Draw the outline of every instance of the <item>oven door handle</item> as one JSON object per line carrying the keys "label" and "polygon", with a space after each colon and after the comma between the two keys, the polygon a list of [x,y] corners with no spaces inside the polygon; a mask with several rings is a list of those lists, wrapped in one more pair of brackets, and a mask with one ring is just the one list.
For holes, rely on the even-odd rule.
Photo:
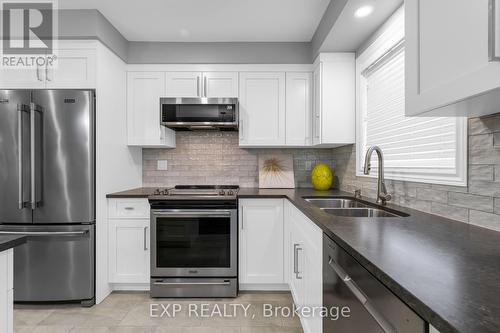
{"label": "oven door handle", "polygon": [[166,217],[170,218],[183,217],[191,217],[195,218],[202,217],[230,217],[232,212],[225,210],[202,211],[173,211],[159,210],[152,212],[154,217]]}
{"label": "oven door handle", "polygon": [[174,286],[172,287],[179,286],[195,286],[214,285],[231,285],[231,281],[226,281],[222,282],[156,282],[152,283],[155,285],[166,286]]}

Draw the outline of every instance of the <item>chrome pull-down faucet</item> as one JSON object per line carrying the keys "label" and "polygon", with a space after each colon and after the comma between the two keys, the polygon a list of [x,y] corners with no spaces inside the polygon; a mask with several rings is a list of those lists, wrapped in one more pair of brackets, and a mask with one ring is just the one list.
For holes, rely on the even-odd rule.
{"label": "chrome pull-down faucet", "polygon": [[377,194],[377,198],[376,202],[380,204],[385,205],[387,201],[391,201],[391,195],[387,193],[384,176],[384,167],[383,154],[381,148],[377,146],[372,146],[367,150],[365,158],[364,169],[364,174],[369,175],[371,167],[370,162],[373,151],[377,152],[378,158],[378,171]]}

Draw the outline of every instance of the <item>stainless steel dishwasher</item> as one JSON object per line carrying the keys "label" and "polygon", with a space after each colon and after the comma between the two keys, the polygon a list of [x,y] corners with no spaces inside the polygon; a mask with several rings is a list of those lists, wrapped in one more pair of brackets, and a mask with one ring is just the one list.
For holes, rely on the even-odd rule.
{"label": "stainless steel dishwasher", "polygon": [[378,332],[391,333],[395,332],[410,333],[426,333],[426,322],[418,316],[344,250],[324,234],[323,247],[323,305],[329,309],[341,309],[345,307],[349,307],[348,316],[331,316],[323,318],[323,332],[328,333],[332,332],[337,333],[367,332],[374,333]]}

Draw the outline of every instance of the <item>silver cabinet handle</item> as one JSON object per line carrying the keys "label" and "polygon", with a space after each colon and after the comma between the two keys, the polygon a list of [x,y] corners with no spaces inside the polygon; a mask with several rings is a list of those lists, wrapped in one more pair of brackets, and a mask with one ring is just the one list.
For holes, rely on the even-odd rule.
{"label": "silver cabinet handle", "polygon": [[18,208],[21,210],[25,208],[24,193],[24,188],[23,169],[24,171],[23,158],[24,147],[23,140],[23,130],[22,113],[26,111],[29,115],[29,107],[20,103],[17,108],[18,114],[18,141],[19,145],[18,160],[18,178],[19,176],[18,183]]}
{"label": "silver cabinet handle", "polygon": [[244,213],[244,208],[245,207],[241,206],[241,230],[244,230],[244,216],[243,211]]}
{"label": "silver cabinet handle", "polygon": [[174,286],[172,287],[179,286],[195,286],[216,285],[231,285],[231,281],[217,282],[168,282],[158,281],[153,283],[154,285],[167,286]]}
{"label": "silver cabinet handle", "polygon": [[343,269],[343,268],[334,261],[332,257],[329,256],[328,264],[345,284],[358,300],[362,305],[375,320],[385,333],[397,333],[397,331],[389,321],[385,318],[383,314],[378,311],[370,301],[368,297],[357,285],[351,278]]}
{"label": "silver cabinet handle", "polygon": [[303,249],[300,247],[300,244],[294,244],[294,272],[296,279],[300,280],[303,277],[299,276],[298,260],[298,251],[300,251]]}
{"label": "silver cabinet handle", "polygon": [[497,37],[497,7],[496,0],[489,0],[488,7],[489,5],[488,12],[488,40],[489,62],[496,62],[500,61],[500,55],[497,55],[496,51],[497,45],[497,40],[496,42]]}
{"label": "silver cabinet handle", "polygon": [[204,97],[207,97],[207,81],[208,83],[207,78],[208,77],[204,76],[204,84],[203,82],[204,90]]}
{"label": "silver cabinet handle", "polygon": [[45,75],[46,81],[52,81],[49,77],[49,70],[47,64],[45,67]]}
{"label": "silver cabinet handle", "polygon": [[198,74],[197,79],[197,91],[198,97],[203,97],[201,96],[202,94],[201,95],[200,84],[200,77]]}
{"label": "silver cabinet handle", "polygon": [[148,228],[146,225],[144,228],[144,250],[146,251],[148,250],[147,241],[147,232]]}
{"label": "silver cabinet handle", "polygon": [[37,77],[38,82],[39,81],[43,81],[40,75],[40,66],[37,65],[36,73]]}
{"label": "silver cabinet handle", "polygon": [[133,207],[126,207],[123,209],[130,211],[136,209]]}
{"label": "silver cabinet handle", "polygon": [[11,231],[0,231],[0,235],[14,235],[35,236],[80,236],[88,234],[88,230],[84,230],[86,231],[70,232],[33,232]]}

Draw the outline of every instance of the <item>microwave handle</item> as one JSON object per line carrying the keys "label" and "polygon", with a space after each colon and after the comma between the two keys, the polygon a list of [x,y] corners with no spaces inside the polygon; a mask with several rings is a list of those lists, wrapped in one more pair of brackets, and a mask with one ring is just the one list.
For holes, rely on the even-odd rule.
{"label": "microwave handle", "polygon": [[200,87],[200,77],[201,76],[197,75],[197,91],[198,97],[202,97],[202,95]]}

